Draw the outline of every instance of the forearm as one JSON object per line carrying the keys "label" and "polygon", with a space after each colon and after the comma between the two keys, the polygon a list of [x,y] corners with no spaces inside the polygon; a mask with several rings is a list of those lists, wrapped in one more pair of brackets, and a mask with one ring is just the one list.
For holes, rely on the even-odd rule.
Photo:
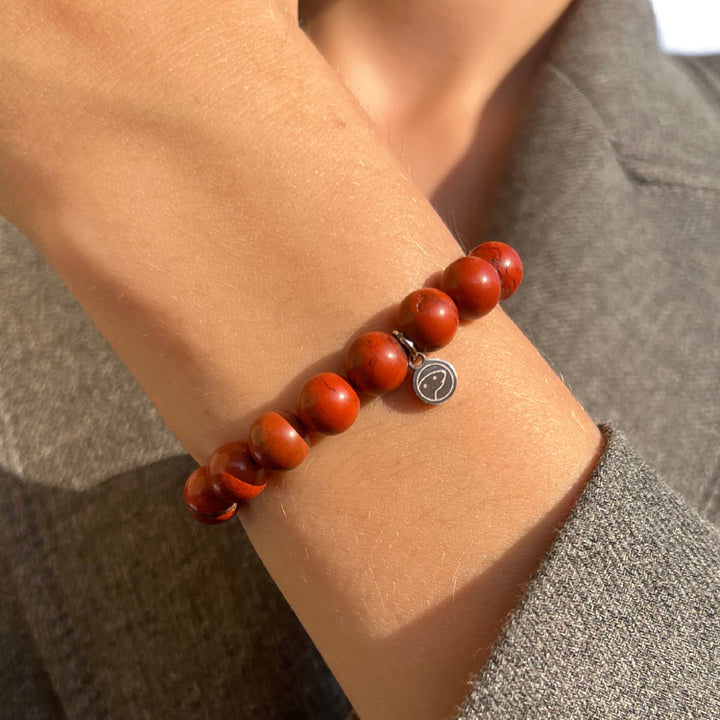
{"label": "forearm", "polygon": [[[215,37],[181,57],[174,32],[166,35],[153,51],[164,63],[146,61],[153,80],[139,82],[130,60],[103,94],[95,89],[96,75],[69,93],[62,79],[79,65],[97,65],[102,51],[75,58],[77,47],[68,41],[68,68],[57,68],[42,47],[36,69],[45,85],[31,102],[24,98],[23,79],[5,75],[9,122],[0,136],[1,210],[34,241],[158,406],[173,431],[198,460],[214,448],[217,430],[246,406],[250,415],[326,354],[336,352],[350,334],[419,284],[427,272],[439,269],[459,255],[459,247],[433,213],[412,186],[393,157],[378,141],[369,120],[300,30],[281,15],[268,15],[215,54]],[[145,52],[139,38],[128,36],[114,54],[129,56]],[[171,389],[166,365],[171,357],[175,377],[182,368],[196,379]],[[227,363],[231,352],[237,367],[227,388],[214,366]],[[198,428],[195,409],[205,406],[208,391],[214,393],[205,429]],[[154,93],[169,98],[157,104]]]}
{"label": "forearm", "polygon": [[[159,76],[153,92],[177,93],[172,116],[114,115],[110,127],[101,102],[95,112],[76,113],[66,129],[34,121],[30,155],[15,164],[25,178],[42,171],[48,179],[35,194],[21,189],[7,205],[16,221],[37,244],[143,386],[181,442],[201,464],[222,441],[245,438],[250,424],[264,409],[292,409],[298,387],[317,370],[340,370],[341,348],[359,330],[384,328],[395,304],[461,253],[457,244],[373,133],[368,120],[307,40],[281,17],[259,23],[245,41],[258,44],[260,79],[239,45],[223,49],[228,61],[188,66],[182,80]],[[464,697],[468,675],[480,667],[507,614],[597,460],[601,441],[597,428],[539,354],[500,310],[463,328],[441,355],[458,369],[459,389],[449,404],[409,413],[402,391],[364,406],[350,431],[315,444],[307,461],[238,513],[257,550],[363,718],[438,718]],[[213,53],[210,40],[194,52],[203,59]]]}

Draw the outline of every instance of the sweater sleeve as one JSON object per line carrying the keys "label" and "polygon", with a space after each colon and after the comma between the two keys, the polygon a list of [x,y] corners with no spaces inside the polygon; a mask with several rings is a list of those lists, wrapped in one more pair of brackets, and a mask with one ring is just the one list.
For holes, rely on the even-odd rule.
{"label": "sweater sleeve", "polygon": [[719,718],[720,708],[720,534],[663,481],[637,453],[626,435],[612,423],[599,425],[608,442],[601,459],[572,512],[504,628],[503,634],[482,671],[471,679],[471,689],[456,716],[457,720],[513,720],[523,718],[581,719],[660,718]]}

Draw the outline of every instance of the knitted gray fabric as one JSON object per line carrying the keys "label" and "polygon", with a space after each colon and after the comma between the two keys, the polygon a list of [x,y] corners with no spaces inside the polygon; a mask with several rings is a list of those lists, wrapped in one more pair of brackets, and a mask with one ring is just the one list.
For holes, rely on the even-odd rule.
{"label": "knitted gray fabric", "polygon": [[720,715],[720,539],[717,527],[703,520],[634,453],[623,434],[606,427],[604,431],[612,434],[603,458],[534,581],[522,600],[460,713],[462,720],[509,720],[517,718],[600,718],[607,720],[634,718],[704,718],[716,720]]}
{"label": "knitted gray fabric", "polygon": [[[504,306],[599,423],[609,440],[603,458],[543,565],[526,589],[487,665],[468,685],[468,696],[456,715],[463,720],[479,718],[717,718],[720,632],[720,543],[714,522],[720,521],[720,252],[720,60],[664,57],[657,49],[651,10],[644,0],[582,0],[575,8],[549,62],[538,97],[523,126],[494,211],[492,235],[519,248],[527,270],[522,292]],[[0,718],[136,719],[177,718],[344,719],[350,710],[347,700],[251,547],[239,522],[216,533],[189,521],[179,499],[184,478],[194,466],[139,387],[40,255],[18,231],[0,220]]]}

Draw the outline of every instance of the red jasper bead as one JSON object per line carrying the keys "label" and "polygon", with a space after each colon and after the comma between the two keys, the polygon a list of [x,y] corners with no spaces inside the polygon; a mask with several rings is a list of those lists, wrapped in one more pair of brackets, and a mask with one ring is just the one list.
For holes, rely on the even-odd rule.
{"label": "red jasper bead", "polygon": [[465,256],[451,263],[445,270],[442,277],[441,285],[443,289],[455,302],[461,317],[465,319],[473,319],[481,317],[489,313],[497,304],[500,298],[501,286],[500,276],[494,267],[486,260],[473,256]]}
{"label": "red jasper bead", "polygon": [[472,249],[469,255],[481,258],[487,261],[495,267],[500,276],[502,285],[501,300],[507,299],[515,292],[521,283],[523,275],[523,266],[519,254],[510,246],[501,242],[485,242]]}
{"label": "red jasper bead", "polygon": [[268,471],[255,463],[250,454],[247,443],[241,442],[229,442],[216,449],[208,462],[208,478],[209,484],[215,494],[222,499],[234,501],[243,504],[256,497],[265,488],[268,478]]}
{"label": "red jasper bead", "polygon": [[309,445],[306,439],[307,431],[299,419],[293,414],[282,411],[280,412],[267,412],[260,416],[250,428],[248,442],[249,450],[252,457],[257,463],[268,469],[282,471],[293,469],[302,463],[308,453]]}
{"label": "red jasper bead", "polygon": [[406,376],[408,368],[407,355],[398,341],[390,334],[378,331],[373,331],[364,334],[355,339],[348,349],[345,356],[345,367],[348,379],[356,389],[372,394],[377,395],[394,390],[402,384]]}
{"label": "red jasper bead", "polygon": [[400,304],[397,319],[397,329],[410,338],[420,351],[429,351],[438,349],[448,344],[453,338],[457,330],[459,322],[458,309],[449,295],[435,288],[423,288],[408,294]]}
{"label": "red jasper bead", "polygon": [[185,506],[190,514],[198,521],[205,524],[219,524],[231,518],[236,513],[237,505],[233,500],[229,503],[215,494],[210,486],[206,466],[202,466],[193,472],[186,480],[183,493]]}
{"label": "red jasper bead", "polygon": [[341,433],[350,427],[356,419],[359,409],[359,398],[352,386],[342,377],[332,372],[324,372],[314,376],[307,381],[300,391],[297,400],[297,409],[299,417],[306,427],[321,434],[330,435]]}

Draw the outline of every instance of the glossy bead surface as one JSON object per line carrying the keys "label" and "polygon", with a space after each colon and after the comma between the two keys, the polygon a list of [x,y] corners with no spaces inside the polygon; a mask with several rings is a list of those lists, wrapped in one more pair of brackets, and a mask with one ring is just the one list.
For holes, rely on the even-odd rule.
{"label": "glossy bead surface", "polygon": [[523,273],[523,266],[519,254],[510,246],[501,242],[485,242],[472,249],[469,255],[481,258],[489,262],[499,273],[502,285],[501,300],[507,299],[516,291],[522,281]]}
{"label": "glossy bead surface", "polygon": [[448,344],[454,337],[458,327],[459,319],[458,309],[452,299],[444,292],[435,288],[422,288],[411,293],[403,299],[399,307],[397,318],[397,329],[412,340],[416,347],[421,351],[429,351],[438,349]]}
{"label": "glossy bead surface", "polygon": [[267,484],[268,472],[256,463],[250,455],[247,443],[241,442],[229,442],[216,449],[208,462],[208,478],[210,487],[217,496],[226,500],[230,500],[243,504],[260,494]]}
{"label": "glossy bead surface", "polygon": [[460,316],[464,319],[476,319],[489,313],[497,304],[500,298],[501,286],[500,276],[495,268],[486,260],[473,256],[464,256],[447,266],[443,274],[441,284],[443,289],[456,303]]}
{"label": "glossy bead surface", "polygon": [[340,433],[349,428],[356,419],[359,409],[359,399],[357,394],[350,384],[342,377],[332,372],[324,372],[314,376],[307,381],[298,394],[297,403],[297,412],[304,425],[309,429],[324,435],[332,435]]}
{"label": "glossy bead surface", "polygon": [[251,456],[258,464],[271,470],[284,471],[292,469],[301,464],[307,455],[309,446],[305,438],[307,431],[298,418],[290,413],[270,411],[260,416],[250,428],[248,440],[248,445]]}
{"label": "glossy bead surface", "polygon": [[364,334],[355,339],[349,347],[345,356],[345,368],[348,379],[355,388],[373,395],[377,395],[394,390],[402,384],[406,376],[408,368],[407,355],[398,341],[390,334],[378,331],[373,331]]}
{"label": "glossy bead surface", "polygon": [[186,508],[195,519],[204,524],[218,524],[229,519],[235,514],[238,505],[233,501],[229,503],[216,495],[210,485],[206,466],[202,466],[192,473],[187,479],[185,483],[183,495]]}

